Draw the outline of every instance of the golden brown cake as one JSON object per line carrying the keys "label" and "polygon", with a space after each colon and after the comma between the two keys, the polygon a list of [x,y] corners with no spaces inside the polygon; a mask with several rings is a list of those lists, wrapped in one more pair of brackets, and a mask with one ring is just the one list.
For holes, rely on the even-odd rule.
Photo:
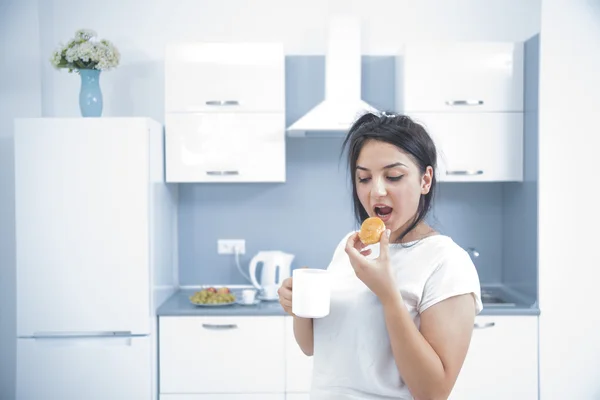
{"label": "golden brown cake", "polygon": [[378,243],[383,232],[385,231],[386,227],[384,223],[380,218],[376,217],[368,217],[362,224],[361,229],[359,233],[359,238],[363,244],[368,245]]}

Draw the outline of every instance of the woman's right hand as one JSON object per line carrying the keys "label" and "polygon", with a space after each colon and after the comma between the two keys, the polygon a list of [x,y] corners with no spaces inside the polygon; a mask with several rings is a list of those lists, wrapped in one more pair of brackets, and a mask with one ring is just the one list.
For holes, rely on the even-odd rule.
{"label": "woman's right hand", "polygon": [[293,316],[292,307],[292,282],[293,278],[288,276],[282,283],[279,289],[278,288],[279,301],[283,309],[289,314]]}

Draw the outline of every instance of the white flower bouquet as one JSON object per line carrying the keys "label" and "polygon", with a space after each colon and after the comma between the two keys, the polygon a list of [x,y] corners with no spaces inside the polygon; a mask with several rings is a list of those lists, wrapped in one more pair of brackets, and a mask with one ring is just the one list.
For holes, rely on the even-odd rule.
{"label": "white flower bouquet", "polygon": [[70,39],[66,45],[62,45],[52,53],[50,60],[51,64],[57,69],[65,68],[70,72],[86,69],[109,70],[118,66],[120,61],[120,54],[117,48],[109,41],[104,39],[100,40],[91,40],[97,37],[96,32],[92,30],[82,29],[76,32],[74,38]]}

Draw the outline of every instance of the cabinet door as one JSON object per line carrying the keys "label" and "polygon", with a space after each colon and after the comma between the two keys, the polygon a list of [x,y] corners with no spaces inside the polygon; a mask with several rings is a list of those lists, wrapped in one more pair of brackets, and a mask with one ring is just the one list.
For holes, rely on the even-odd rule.
{"label": "cabinet door", "polygon": [[285,115],[281,113],[190,113],[188,114],[167,114],[165,123],[166,127],[166,173],[168,182],[285,182]]}
{"label": "cabinet door", "polygon": [[409,115],[414,118],[416,122],[422,123],[436,144],[438,155],[438,166],[437,177],[439,181],[469,182],[484,181],[523,181],[523,114],[519,113],[413,113]]}
{"label": "cabinet door", "polygon": [[179,43],[167,45],[165,60],[165,112],[211,112],[236,111],[283,112],[285,108],[285,58],[282,44],[276,43]]}
{"label": "cabinet door", "polygon": [[[18,336],[30,336],[36,332],[61,332],[130,331],[137,334],[150,330],[150,299],[146,290],[151,283],[148,272],[151,252],[148,234],[151,229],[149,195],[150,180],[149,169],[155,167],[149,157],[149,121],[141,118],[30,118],[16,121],[14,143],[15,187],[17,332]],[[100,293],[111,293],[100,301],[86,301],[85,308],[80,301]],[[42,301],[30,301],[39,297]]]}
{"label": "cabinet door", "polygon": [[83,336],[77,337],[51,337],[23,339],[17,339],[17,357],[16,398],[22,400],[52,399],[69,400],[152,399],[151,358],[153,347],[149,337]]}
{"label": "cabinet door", "polygon": [[449,400],[475,400],[538,399],[538,377],[537,373],[538,355],[537,349],[538,325],[537,316],[480,316],[476,318],[476,323],[471,342],[470,349],[452,394]]}
{"label": "cabinet door", "polygon": [[286,400],[310,400],[310,393],[287,393],[286,396]]}
{"label": "cabinet door", "polygon": [[160,391],[164,394],[206,394],[219,393],[239,396],[244,393],[269,393],[280,394],[285,393],[284,326],[284,317],[260,317],[256,316],[238,317],[193,317],[161,317],[159,321],[160,325],[159,351],[160,381]]}
{"label": "cabinet door", "polygon": [[[284,393],[280,394],[259,394],[242,393],[238,394],[160,394],[160,400],[286,400],[286,397]],[[306,400],[308,400],[307,396]]]}
{"label": "cabinet door", "polygon": [[404,104],[403,108],[407,113],[414,112],[492,112],[523,111],[523,77],[524,73],[523,58],[524,48],[522,43],[454,42],[439,42],[435,43],[417,43],[406,46],[404,53],[404,63],[400,63],[404,77],[399,83],[401,87],[398,92],[404,97],[398,100],[398,104]]}
{"label": "cabinet door", "polygon": [[293,329],[293,317],[285,317],[286,321],[285,327],[286,353],[286,392],[309,392],[311,388],[313,364],[313,358],[305,355],[299,347],[295,339]]}

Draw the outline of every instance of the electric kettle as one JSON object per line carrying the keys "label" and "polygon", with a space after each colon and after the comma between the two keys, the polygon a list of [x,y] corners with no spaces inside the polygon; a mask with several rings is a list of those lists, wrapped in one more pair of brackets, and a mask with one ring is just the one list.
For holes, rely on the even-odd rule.
{"label": "electric kettle", "polygon": [[[295,256],[281,251],[259,251],[251,260],[249,266],[249,275],[253,285],[257,289],[263,293],[259,296],[265,300],[278,300],[277,291],[284,280],[291,276],[291,265]],[[262,263],[262,268],[259,280],[256,273],[259,263]]]}

